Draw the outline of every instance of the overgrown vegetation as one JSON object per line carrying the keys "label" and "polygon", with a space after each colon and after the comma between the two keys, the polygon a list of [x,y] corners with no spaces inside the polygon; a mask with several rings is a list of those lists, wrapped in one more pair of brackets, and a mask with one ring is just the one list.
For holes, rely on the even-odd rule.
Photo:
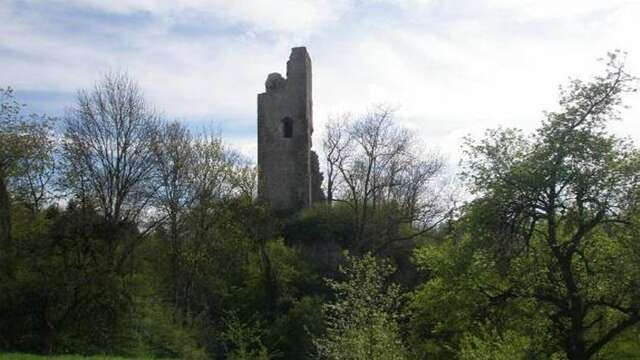
{"label": "overgrown vegetation", "polygon": [[66,355],[47,356],[26,354],[22,353],[0,353],[0,358],[8,360],[84,360],[123,360],[127,359],[134,360],[152,360],[158,358],[144,357],[129,358],[95,355],[97,356]]}
{"label": "overgrown vegetation", "polygon": [[[538,129],[530,135],[515,129],[490,129],[483,139],[466,139],[460,189],[444,176],[442,156],[426,150],[414,134],[395,123],[392,110],[379,106],[362,115],[342,115],[328,122],[324,144],[327,202],[288,217],[276,216],[255,199],[256,168],[214,134],[190,132],[181,123],[164,120],[145,101],[139,86],[125,74],[106,75],[93,89],[80,91],[76,105],[61,119],[27,115],[10,88],[0,91],[0,345],[1,358],[32,359],[32,355],[12,355],[17,352],[65,356],[69,354],[186,359],[608,359],[637,358],[640,351],[640,151],[632,142],[607,133],[607,125],[618,118],[625,94],[635,91],[636,78],[626,73],[622,52],[608,55],[604,74],[588,81],[573,80],[561,91],[558,111],[548,112]],[[464,205],[456,207],[456,192],[472,194]]]}

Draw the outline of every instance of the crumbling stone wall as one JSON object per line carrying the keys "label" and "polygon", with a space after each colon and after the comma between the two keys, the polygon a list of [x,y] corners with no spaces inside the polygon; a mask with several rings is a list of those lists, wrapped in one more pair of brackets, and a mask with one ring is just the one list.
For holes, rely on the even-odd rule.
{"label": "crumbling stone wall", "polygon": [[297,47],[292,50],[287,66],[286,80],[278,73],[269,74],[265,84],[266,91],[258,95],[258,174],[259,178],[258,197],[276,211],[297,211],[305,208],[321,198],[320,184],[322,180],[317,164],[317,156],[313,157],[311,152],[313,128],[312,113],[312,98],[311,61],[305,47]]}
{"label": "crumbling stone wall", "polygon": [[311,186],[312,198],[312,203],[317,203],[326,201],[322,188],[323,175],[320,171],[319,162],[318,156],[315,151],[311,151],[310,163],[311,169],[311,176],[312,182]]}

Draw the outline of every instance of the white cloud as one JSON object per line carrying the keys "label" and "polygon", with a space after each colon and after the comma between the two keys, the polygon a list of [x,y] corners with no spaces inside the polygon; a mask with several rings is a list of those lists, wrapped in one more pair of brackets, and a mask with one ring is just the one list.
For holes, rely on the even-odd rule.
{"label": "white cloud", "polygon": [[488,7],[510,12],[518,17],[516,18],[521,21],[538,20],[563,19],[571,19],[592,14],[599,14],[610,9],[620,6],[631,4],[629,0],[609,0],[605,1],[595,0],[564,0],[560,1],[556,0],[489,0],[487,3]]}
{"label": "white cloud", "polygon": [[[16,57],[0,57],[2,79],[18,89],[68,91],[89,86],[108,69],[125,69],[138,79],[152,102],[172,117],[205,119],[234,119],[242,129],[255,125],[256,94],[261,91],[267,74],[275,71],[284,72],[289,48],[306,44],[312,57],[314,73],[315,144],[317,148],[327,114],[348,110],[361,111],[372,103],[382,101],[397,106],[400,121],[419,132],[427,144],[437,147],[457,158],[462,136],[468,133],[479,134],[487,127],[510,126],[532,129],[539,123],[542,111],[555,106],[557,85],[565,82],[568,76],[586,77],[601,69],[595,59],[618,47],[629,51],[629,69],[640,75],[640,44],[636,41],[640,28],[640,4],[626,1],[549,1],[545,0],[507,1],[490,0],[460,1],[381,0],[369,3],[357,1],[203,1],[132,1],[71,0],[73,5],[120,15],[147,14],[151,21],[128,27],[107,23],[98,24],[106,37],[93,44],[75,34],[62,34],[49,28],[58,24],[46,23],[47,14],[32,13],[17,18],[8,4],[0,5],[0,52],[8,49],[20,55]],[[613,124],[614,131],[640,140],[640,97],[634,96],[627,102],[633,106],[623,123]],[[248,155],[255,152],[255,134],[232,138]],[[188,24],[199,20],[199,33],[190,36],[176,33],[172,28],[175,24]],[[219,25],[220,29],[207,33],[207,24]],[[56,6],[69,6],[67,1],[59,1]]]}
{"label": "white cloud", "polygon": [[270,0],[244,0],[240,1],[218,0],[119,0],[115,1],[93,0],[73,0],[71,1],[59,1],[63,3],[73,3],[79,6],[87,6],[99,10],[122,14],[126,14],[134,12],[147,12],[168,19],[177,17],[189,12],[197,12],[204,15],[214,16],[218,19],[251,27],[257,31],[284,32],[311,32],[322,26],[338,21],[341,15],[347,8],[347,2],[343,0],[282,0],[277,2]]}

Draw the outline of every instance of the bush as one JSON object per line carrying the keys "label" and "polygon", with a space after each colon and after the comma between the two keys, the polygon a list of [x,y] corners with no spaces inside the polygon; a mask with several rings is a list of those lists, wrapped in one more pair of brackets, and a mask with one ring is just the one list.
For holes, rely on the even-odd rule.
{"label": "bush", "polygon": [[305,211],[300,215],[291,219],[284,226],[283,233],[286,241],[290,244],[319,244],[335,242],[341,246],[347,248],[352,245],[355,238],[355,220],[351,211],[348,207],[341,205],[337,205],[332,207],[324,205],[317,205]]}

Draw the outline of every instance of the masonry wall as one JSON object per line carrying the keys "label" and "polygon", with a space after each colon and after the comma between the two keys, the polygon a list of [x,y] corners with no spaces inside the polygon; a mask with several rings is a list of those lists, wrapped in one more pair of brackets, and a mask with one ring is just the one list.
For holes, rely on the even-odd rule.
{"label": "masonry wall", "polygon": [[[258,168],[259,184],[258,193],[259,199],[266,202],[276,211],[296,211],[307,207],[312,203],[310,153],[313,124],[312,120],[311,61],[305,47],[293,48],[287,66],[287,79],[276,73],[270,74],[265,85],[266,91],[258,95]],[[291,130],[290,137],[286,137],[288,130]],[[292,126],[287,130],[287,122]]]}

